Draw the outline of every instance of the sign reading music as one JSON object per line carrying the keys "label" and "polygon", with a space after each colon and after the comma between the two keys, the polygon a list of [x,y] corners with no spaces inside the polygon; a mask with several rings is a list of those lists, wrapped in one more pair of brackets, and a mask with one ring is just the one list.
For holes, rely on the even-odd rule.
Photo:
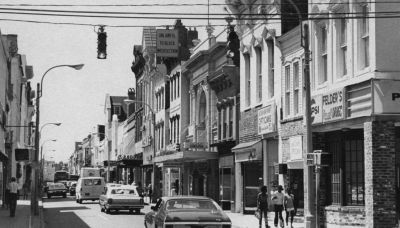
{"label": "sign reading music", "polygon": [[272,103],[259,110],[258,111],[258,135],[270,133],[276,131],[275,111],[275,107],[273,103]]}

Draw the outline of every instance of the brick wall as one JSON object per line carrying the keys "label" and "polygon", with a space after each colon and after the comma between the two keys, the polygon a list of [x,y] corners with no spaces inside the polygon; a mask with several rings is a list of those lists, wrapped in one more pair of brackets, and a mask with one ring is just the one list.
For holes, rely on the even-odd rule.
{"label": "brick wall", "polygon": [[388,121],[372,121],[364,123],[365,169],[365,208],[366,220],[365,218],[366,227],[370,228],[375,227],[383,227],[388,228],[397,227],[396,204],[396,191],[395,187],[396,182],[395,175],[395,129],[394,122]]}
{"label": "brick wall", "polygon": [[340,227],[344,226],[351,227],[356,227],[358,226],[363,227],[365,224],[365,212],[363,207],[345,207],[330,205],[332,206],[325,207],[325,212],[326,226],[327,228],[332,227]]}
{"label": "brick wall", "polygon": [[257,131],[258,129],[258,112],[259,108],[254,108],[245,112],[241,112],[240,116],[241,115],[239,123],[239,143],[252,141],[254,140],[261,139],[261,138],[260,134],[259,136]]}

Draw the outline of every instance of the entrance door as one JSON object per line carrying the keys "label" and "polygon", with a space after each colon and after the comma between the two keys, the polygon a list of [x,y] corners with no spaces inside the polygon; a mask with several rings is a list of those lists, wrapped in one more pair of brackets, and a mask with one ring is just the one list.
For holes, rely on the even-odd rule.
{"label": "entrance door", "polygon": [[243,185],[244,187],[243,192],[244,208],[244,212],[255,211],[257,206],[257,195],[259,191],[260,186],[262,183],[262,177],[263,173],[262,163],[257,161],[258,162],[247,162],[243,164]]}

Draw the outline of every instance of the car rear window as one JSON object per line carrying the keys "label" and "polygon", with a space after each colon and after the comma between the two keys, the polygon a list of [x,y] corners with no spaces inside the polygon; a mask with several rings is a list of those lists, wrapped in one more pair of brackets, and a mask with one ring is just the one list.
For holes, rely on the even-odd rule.
{"label": "car rear window", "polygon": [[212,201],[208,200],[204,200],[200,199],[201,200],[193,199],[175,199],[173,200],[168,200],[167,203],[167,210],[189,209],[195,209],[215,211],[218,210],[218,209]]}
{"label": "car rear window", "polygon": [[138,194],[136,190],[134,189],[130,189],[118,188],[114,188],[116,189],[111,189],[111,194],[115,194],[128,195],[133,195],[137,196]]}
{"label": "car rear window", "polygon": [[48,187],[51,189],[55,189],[64,188],[66,187],[62,184],[53,184]]}
{"label": "car rear window", "polygon": [[86,186],[90,186],[101,185],[101,179],[86,179],[84,180],[83,181],[84,185]]}

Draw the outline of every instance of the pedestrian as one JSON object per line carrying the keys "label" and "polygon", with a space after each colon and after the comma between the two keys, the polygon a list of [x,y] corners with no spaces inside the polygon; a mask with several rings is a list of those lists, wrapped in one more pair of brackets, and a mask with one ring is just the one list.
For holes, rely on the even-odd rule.
{"label": "pedestrian", "polygon": [[296,213],[295,203],[295,197],[290,188],[286,188],[286,193],[284,197],[284,204],[286,215],[286,226],[290,226],[288,225],[289,215],[290,217],[290,222],[291,226],[289,227],[293,228],[293,223],[294,217]]}
{"label": "pedestrian", "polygon": [[275,227],[278,227],[278,216],[281,223],[281,227],[284,227],[284,221],[282,216],[282,212],[284,207],[284,195],[282,192],[283,188],[280,184],[278,187],[278,190],[275,192],[274,193],[272,197],[272,200],[274,204],[274,210],[275,214],[274,223]]}
{"label": "pedestrian", "polygon": [[22,188],[23,194],[23,198],[25,201],[28,197],[28,193],[29,189],[28,184],[26,181],[23,185],[23,190]]}
{"label": "pedestrian", "polygon": [[12,176],[11,181],[9,184],[10,194],[9,192],[10,207],[9,205],[10,211],[10,217],[14,217],[15,215],[16,208],[17,204],[18,190],[18,184],[16,182],[16,178]]}
{"label": "pedestrian", "polygon": [[151,204],[152,200],[152,196],[153,190],[152,191],[152,186],[151,182],[148,186],[148,190],[149,204]]}
{"label": "pedestrian", "polygon": [[268,214],[267,216],[268,210],[268,204],[269,198],[267,192],[267,185],[266,187],[265,185],[261,187],[260,192],[257,196],[257,209],[259,213],[259,228],[263,227],[262,226],[262,218],[264,214],[265,226],[267,228],[268,228]]}

